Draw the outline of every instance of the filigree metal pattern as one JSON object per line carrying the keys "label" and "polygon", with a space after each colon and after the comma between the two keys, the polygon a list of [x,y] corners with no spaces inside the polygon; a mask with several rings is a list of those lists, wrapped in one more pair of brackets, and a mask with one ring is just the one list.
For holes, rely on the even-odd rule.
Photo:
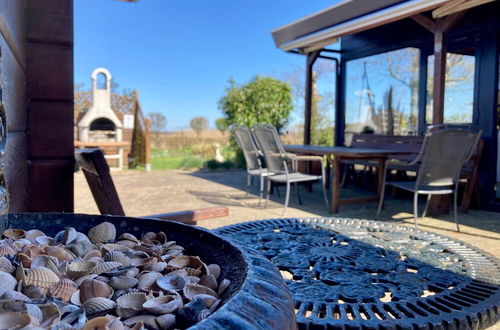
{"label": "filigree metal pattern", "polygon": [[455,240],[415,229],[376,221],[330,218],[310,219],[276,219],[242,223],[221,228],[215,231],[230,239],[235,243],[260,251],[279,268],[294,298],[297,317],[300,327],[320,326],[325,327],[370,327],[387,329],[416,328],[430,329],[439,328],[483,328],[495,323],[499,319],[500,299],[500,267],[498,261],[484,252]]}

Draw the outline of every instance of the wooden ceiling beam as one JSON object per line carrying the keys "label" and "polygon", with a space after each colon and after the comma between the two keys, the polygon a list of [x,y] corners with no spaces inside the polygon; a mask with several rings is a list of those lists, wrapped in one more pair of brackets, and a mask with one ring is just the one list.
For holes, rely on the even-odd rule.
{"label": "wooden ceiling beam", "polygon": [[413,15],[411,18],[419,24],[428,30],[432,33],[434,33],[435,29],[435,22],[431,19],[430,19],[425,16],[421,14],[415,14],[417,15]]}
{"label": "wooden ceiling beam", "polygon": [[440,7],[434,10],[432,14],[434,18],[438,18],[446,16],[478,6],[488,3],[496,1],[497,0],[456,0]]}

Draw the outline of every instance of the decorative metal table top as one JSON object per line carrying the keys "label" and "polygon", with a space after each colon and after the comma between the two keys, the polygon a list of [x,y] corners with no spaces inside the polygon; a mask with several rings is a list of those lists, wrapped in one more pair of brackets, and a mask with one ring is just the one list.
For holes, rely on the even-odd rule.
{"label": "decorative metal table top", "polygon": [[214,231],[242,246],[261,252],[279,268],[294,298],[298,324],[302,328],[319,327],[378,329],[452,329],[485,328],[495,323],[500,317],[500,262],[481,250],[455,240],[412,228],[375,221],[334,218],[314,218],[310,219],[275,219],[249,222],[220,228]]}

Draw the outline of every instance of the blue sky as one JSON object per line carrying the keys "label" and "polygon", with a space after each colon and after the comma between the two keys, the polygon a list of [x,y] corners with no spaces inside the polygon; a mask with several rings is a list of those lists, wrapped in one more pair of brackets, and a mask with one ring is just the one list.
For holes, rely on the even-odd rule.
{"label": "blue sky", "polygon": [[212,124],[214,120],[222,116],[217,107],[217,102],[223,94],[228,79],[232,77],[238,82],[246,82],[257,74],[280,76],[284,73],[305,65],[305,57],[283,52],[275,47],[270,33],[273,29],[333,4],[338,0],[184,0],[139,0],[136,4],[112,0],[75,0],[75,83],[84,83],[87,89],[90,85],[90,74],[96,67],[106,67],[121,88],[138,89],[144,112],[163,112],[168,118],[167,130],[175,130],[189,126],[190,118],[197,116],[206,116]]}

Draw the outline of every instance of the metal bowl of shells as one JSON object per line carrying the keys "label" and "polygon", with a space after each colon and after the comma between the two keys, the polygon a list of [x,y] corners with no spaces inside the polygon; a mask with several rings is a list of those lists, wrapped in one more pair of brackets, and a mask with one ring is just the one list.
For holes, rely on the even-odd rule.
{"label": "metal bowl of shells", "polygon": [[296,325],[292,300],[276,268],[256,252],[241,250],[224,239],[201,228],[168,221],[123,217],[49,213],[45,214],[20,213],[0,217],[0,323],[1,329],[177,329],[238,328],[295,329]]}

